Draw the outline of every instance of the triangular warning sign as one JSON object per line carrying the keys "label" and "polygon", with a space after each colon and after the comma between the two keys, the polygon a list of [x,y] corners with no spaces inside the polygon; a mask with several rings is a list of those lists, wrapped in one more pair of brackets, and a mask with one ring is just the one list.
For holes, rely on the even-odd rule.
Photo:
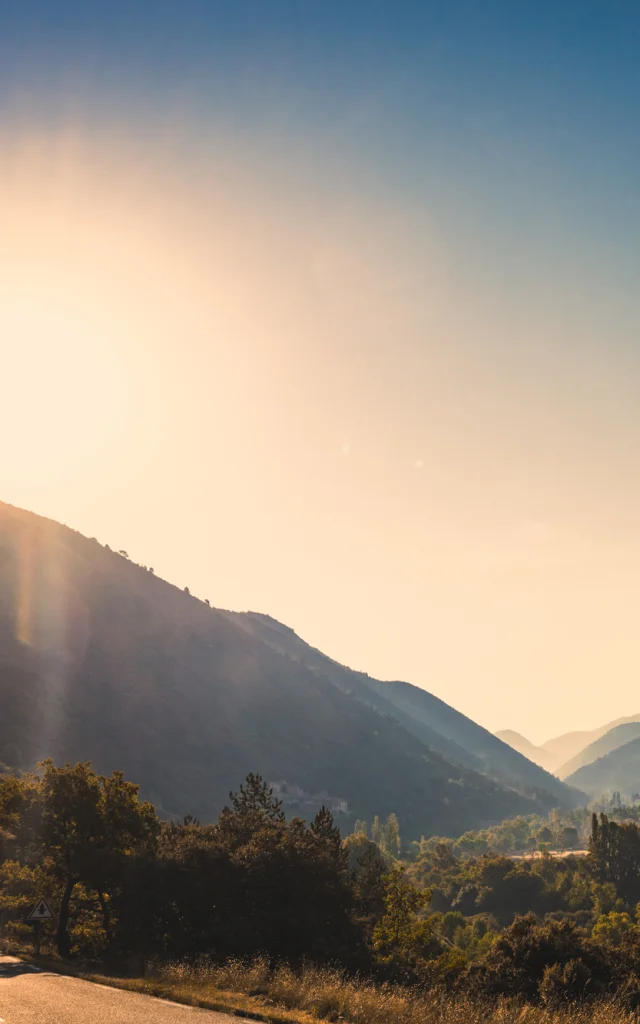
{"label": "triangular warning sign", "polygon": [[52,910],[46,898],[42,897],[37,902],[27,919],[30,922],[52,920],[54,917]]}

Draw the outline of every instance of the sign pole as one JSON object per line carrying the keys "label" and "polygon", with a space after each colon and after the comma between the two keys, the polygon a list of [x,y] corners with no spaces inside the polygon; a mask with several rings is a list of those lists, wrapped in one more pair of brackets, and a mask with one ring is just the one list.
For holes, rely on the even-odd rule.
{"label": "sign pole", "polygon": [[35,954],[38,958],[40,956],[42,925],[41,921],[37,920],[34,923],[34,934]]}

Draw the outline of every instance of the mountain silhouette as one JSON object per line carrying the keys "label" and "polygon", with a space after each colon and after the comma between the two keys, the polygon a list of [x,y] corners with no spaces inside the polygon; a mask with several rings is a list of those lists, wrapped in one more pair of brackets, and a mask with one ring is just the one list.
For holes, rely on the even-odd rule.
{"label": "mountain silhouette", "polygon": [[264,615],[234,613],[213,608],[104,546],[62,525],[5,504],[0,505],[0,762],[26,771],[48,755],[61,762],[90,759],[101,773],[121,768],[166,817],[196,814],[203,822],[213,818],[248,771],[257,771],[279,787],[289,813],[308,814],[323,802],[333,807],[344,830],[356,819],[396,812],[407,838],[427,834],[453,835],[516,815],[574,803],[584,798],[437,698],[404,682],[383,683],[348,669],[305,644],[294,632]]}

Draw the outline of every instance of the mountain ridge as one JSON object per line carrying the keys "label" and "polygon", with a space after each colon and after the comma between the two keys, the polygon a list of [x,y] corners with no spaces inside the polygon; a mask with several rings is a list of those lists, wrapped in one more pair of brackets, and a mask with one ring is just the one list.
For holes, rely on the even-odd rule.
{"label": "mountain ridge", "polygon": [[[423,706],[420,721],[402,705],[397,688],[415,691],[434,709],[438,699],[408,684],[385,684],[346,669],[318,651],[316,664],[292,629],[265,617],[216,609],[66,526],[0,503],[0,685],[5,713],[0,721],[0,759],[26,769],[43,756],[64,760],[93,760],[99,771],[123,769],[168,816],[191,812],[209,821],[248,771],[257,770],[270,779],[290,782],[308,794],[327,792],[349,805],[348,819],[397,812],[408,836],[424,832],[454,834],[520,813],[536,813],[556,804],[577,802],[581,796],[554,780],[548,790],[544,773],[535,766],[532,784],[511,785],[473,767],[474,752],[430,727]],[[274,635],[281,646],[302,645],[296,655],[276,649]],[[258,620],[272,642],[255,635]],[[481,736],[487,731],[461,716]],[[529,772],[524,758],[519,773]],[[452,717],[460,714],[442,703]]]}
{"label": "mountain ridge", "polygon": [[530,760],[544,768],[546,771],[554,772],[557,758],[549,751],[543,747],[533,744],[528,738],[514,730],[508,729],[496,731],[495,736],[515,749]]}
{"label": "mountain ridge", "polygon": [[[537,765],[533,764],[498,738],[444,701],[420,687],[403,681],[382,681],[361,672],[346,667],[305,642],[289,627],[268,616],[256,612],[244,613],[229,612],[224,613],[243,622],[246,628],[255,628],[258,623],[258,635],[264,636],[264,627],[276,632],[282,650],[305,659],[307,664],[316,664],[335,673],[334,678],[341,678],[343,687],[358,687],[362,700],[374,700],[380,709],[391,714],[423,740],[467,767],[472,767],[504,782],[507,776],[513,785],[544,788],[559,797],[565,794],[564,784]],[[470,743],[476,748],[473,752],[468,749]]]}
{"label": "mountain ridge", "polygon": [[577,755],[587,746],[594,742],[609,731],[619,725],[631,723],[638,720],[636,716],[619,717],[593,730],[582,730],[565,733],[546,741],[543,746],[557,757],[557,767],[559,767]]}
{"label": "mountain ridge", "polygon": [[632,740],[640,737],[640,721],[626,721],[610,729],[587,746],[570,760],[558,769],[559,778],[565,779],[581,768],[590,764],[609,753],[625,745]]}
{"label": "mountain ridge", "polygon": [[598,798],[606,793],[619,792],[623,798],[631,799],[640,792],[640,738],[636,738],[577,770],[569,778],[571,784],[578,785],[593,798]]}

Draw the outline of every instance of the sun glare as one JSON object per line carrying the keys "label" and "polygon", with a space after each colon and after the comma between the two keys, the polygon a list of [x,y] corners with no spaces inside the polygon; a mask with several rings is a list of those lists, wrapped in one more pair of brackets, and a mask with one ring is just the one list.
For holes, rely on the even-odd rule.
{"label": "sun glare", "polygon": [[0,160],[0,217],[4,228],[0,236],[0,348],[4,383],[0,422],[4,438],[3,469],[14,482],[60,480],[77,473],[88,460],[103,458],[116,444],[125,442],[131,419],[136,373],[135,360],[126,356],[138,332],[139,312],[132,291],[129,259],[139,259],[141,251],[150,248],[143,241],[134,246],[130,234],[145,239],[133,206],[114,213],[111,204],[120,194],[116,183],[110,191],[74,151],[52,158],[44,143],[36,152],[25,145],[22,157],[19,150],[10,166]]}
{"label": "sun glare", "polygon": [[28,301],[3,301],[0,307],[0,335],[2,339],[4,391],[0,415],[3,436],[11,441],[4,455],[28,472],[49,475],[65,472],[72,464],[102,453],[105,445],[118,431],[125,405],[125,390],[112,357],[108,338],[99,324],[59,302],[54,305],[36,294]]}

